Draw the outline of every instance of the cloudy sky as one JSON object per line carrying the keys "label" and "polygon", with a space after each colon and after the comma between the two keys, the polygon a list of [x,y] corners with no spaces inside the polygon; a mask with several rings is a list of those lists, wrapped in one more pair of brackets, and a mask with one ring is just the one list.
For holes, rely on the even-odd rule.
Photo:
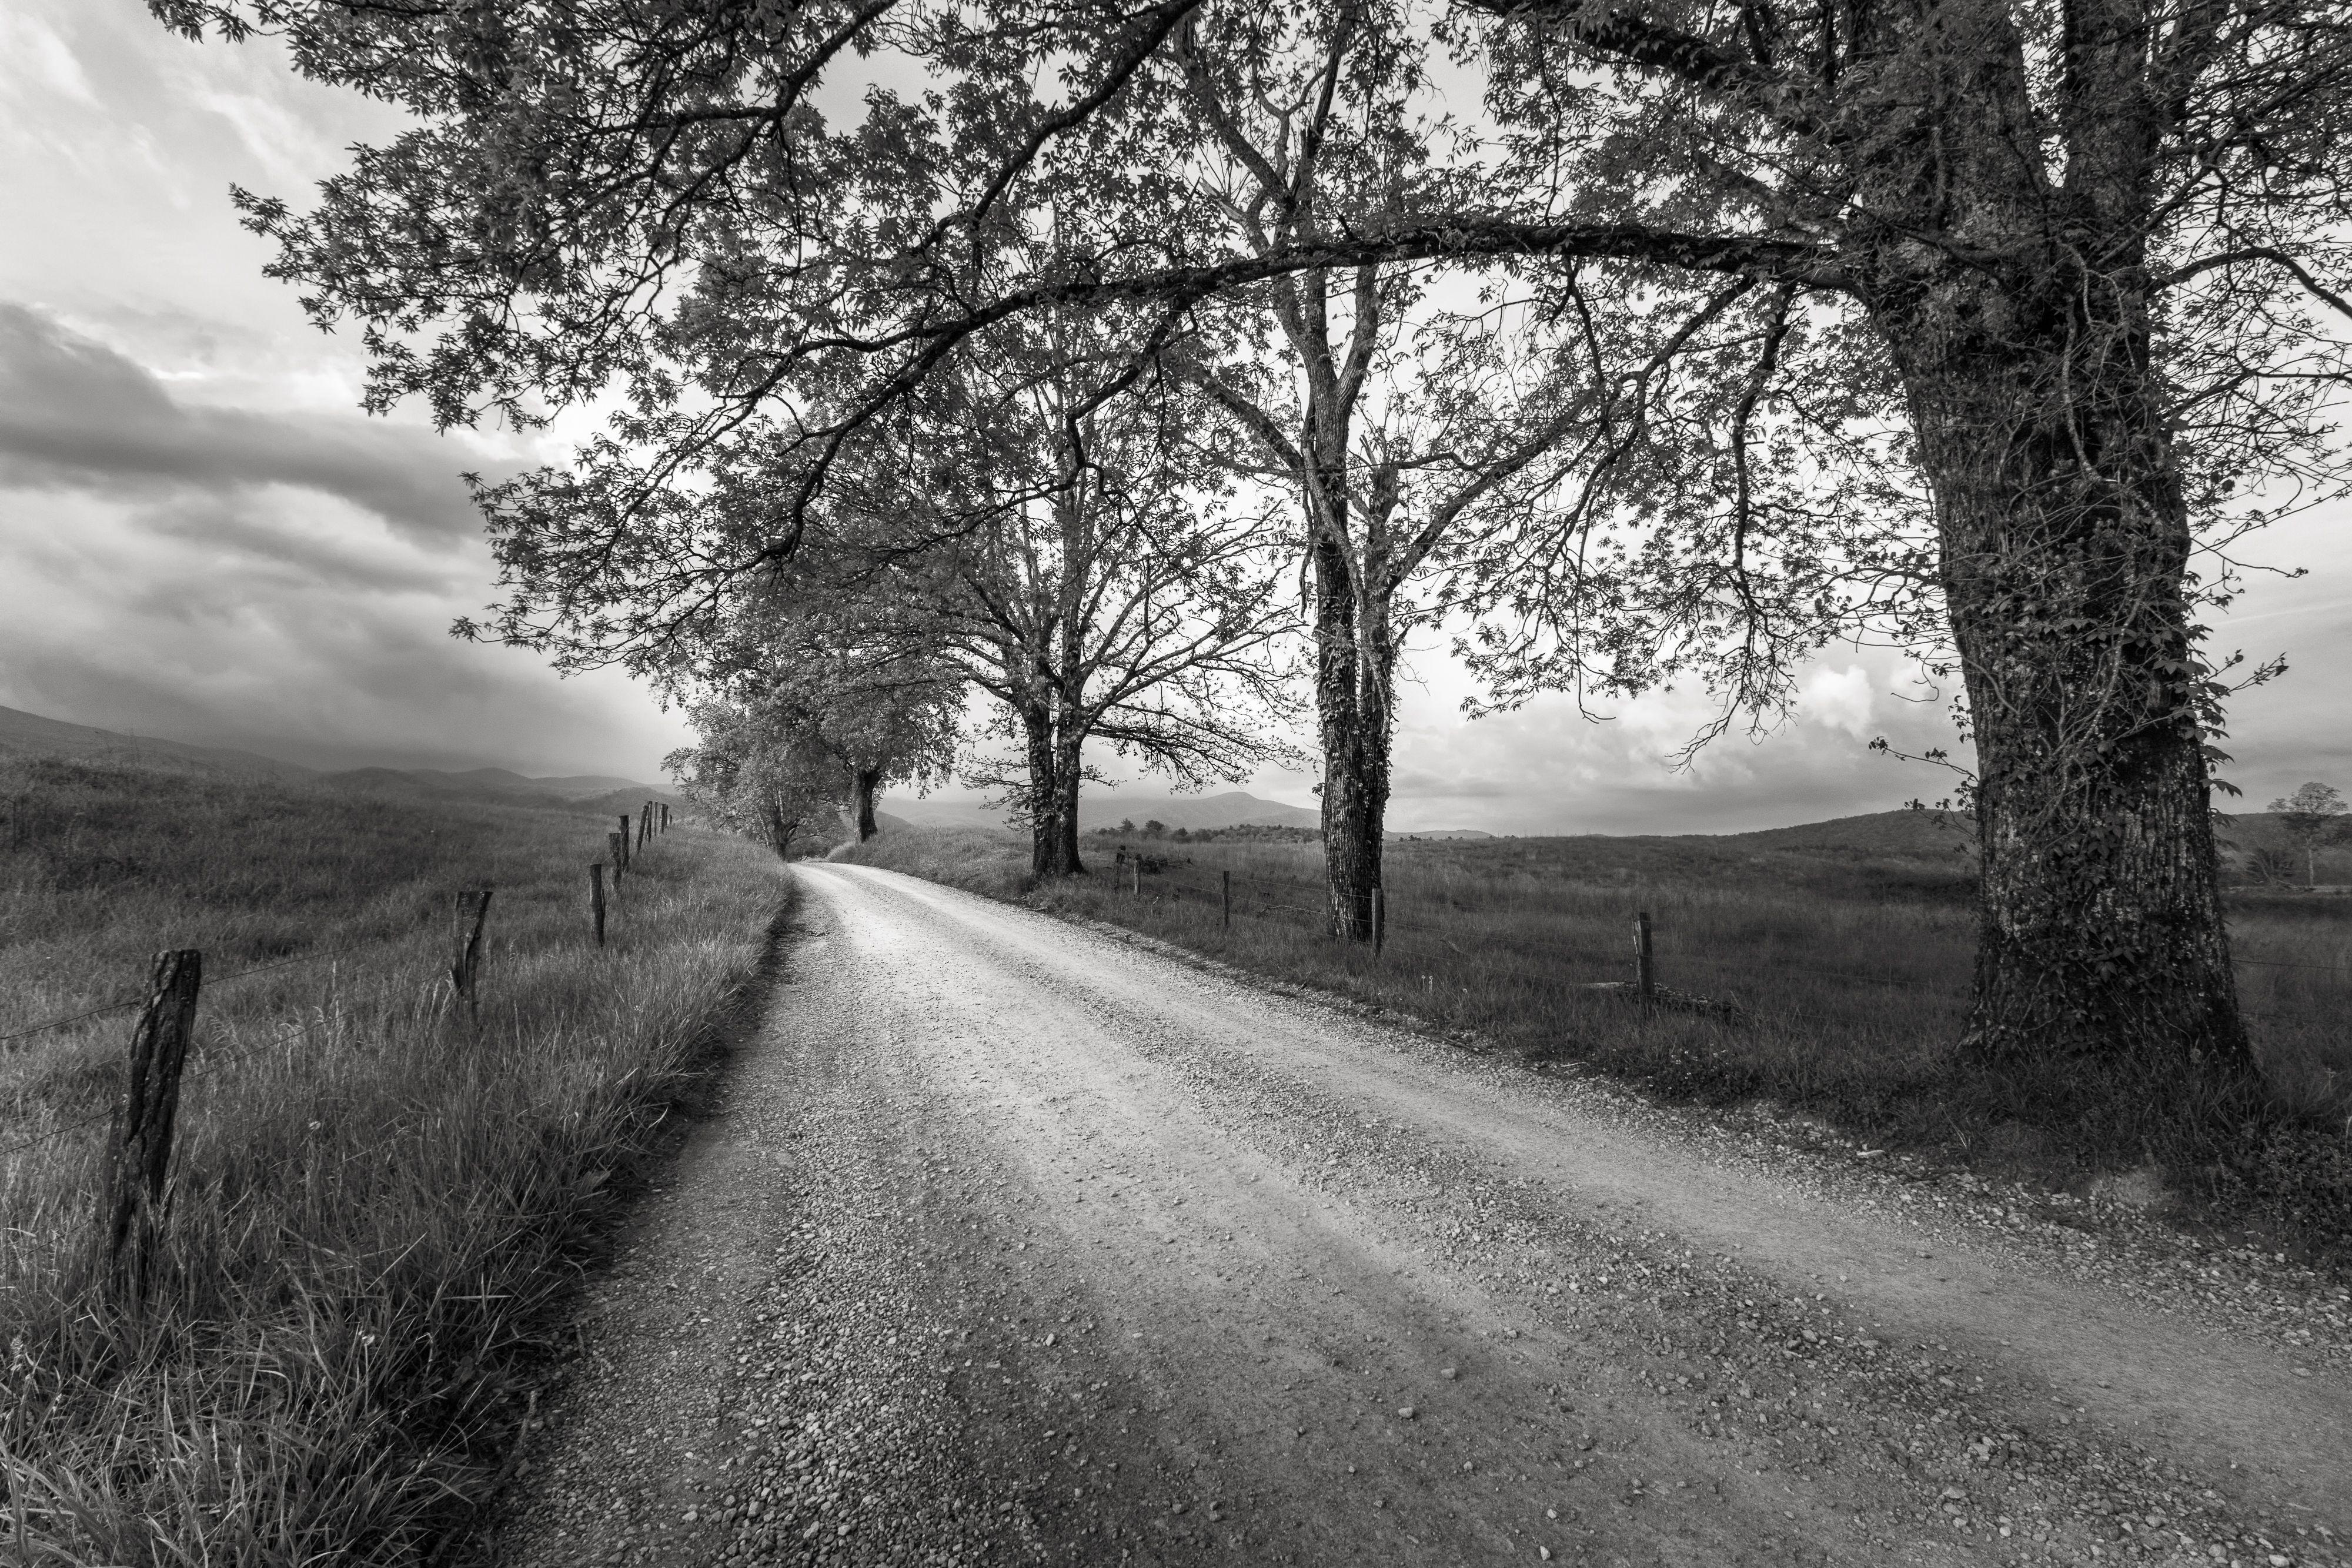
{"label": "cloudy sky", "polygon": [[[457,474],[541,456],[503,435],[436,436],[417,415],[370,420],[357,413],[361,365],[354,343],[309,328],[289,288],[260,276],[268,247],[237,228],[226,195],[232,183],[299,201],[355,141],[381,139],[396,122],[383,107],[299,82],[267,45],[190,47],[155,26],[138,0],[8,0],[0,19],[0,704],[100,727],[254,749],[315,765],[507,766],[535,773],[618,772],[649,779],[687,732],[641,690],[613,675],[560,681],[527,654],[453,643],[446,627],[488,598],[493,570]],[[1648,696],[1590,723],[1563,700],[1469,724],[1457,711],[1467,686],[1440,651],[1417,653],[1400,716],[1394,826],[1521,831],[1729,831],[1889,808],[1947,781],[1866,751],[1881,733],[1915,750],[1950,738],[1936,705],[1916,703],[1913,673],[1884,653],[1834,651],[1805,674],[1799,713],[1768,737],[1726,737],[1683,773],[1666,767],[1705,710],[1692,693]],[[2294,661],[2286,681],[2242,698],[2233,723],[2231,775],[2259,804],[2312,777],[2352,786],[2352,690],[2337,672],[2352,657],[2351,552],[2331,514],[2282,527],[2257,548],[2257,559],[2311,571],[2299,580],[2262,579],[2219,627],[2220,646]],[[1307,779],[1269,773],[1250,783],[1258,793],[1307,803]]]}

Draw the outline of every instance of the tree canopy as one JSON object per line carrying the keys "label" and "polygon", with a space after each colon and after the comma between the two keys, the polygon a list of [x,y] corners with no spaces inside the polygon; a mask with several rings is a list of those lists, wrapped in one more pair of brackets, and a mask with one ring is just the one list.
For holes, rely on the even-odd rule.
{"label": "tree canopy", "polygon": [[[1801,653],[1828,638],[1882,636],[1948,664],[1976,756],[1984,891],[1973,1059],[2060,1101],[2094,1076],[2168,1085],[2247,1072],[2210,837],[2210,740],[2228,686],[2197,616],[2232,591],[2231,538],[2343,483],[2327,407],[2344,385],[2352,23],[2311,0],[1833,0],[1806,12],[1759,0],[1459,0],[1442,5],[1013,0],[983,8],[848,0],[781,8],[738,0],[150,0],[183,32],[281,31],[300,70],[407,104],[419,124],[324,185],[311,205],[239,195],[320,323],[362,326],[376,405],[419,396],[445,423],[604,407],[611,423],[572,466],[487,493],[518,595],[496,630],[578,656],[681,659],[745,583],[790,569],[884,455],[924,495],[984,469],[1012,489],[926,523],[892,568],[953,556],[989,517],[1060,507],[1100,478],[1080,451],[1087,418],[1206,396],[1300,483],[1318,681],[1326,755],[1371,747],[1385,655],[1366,628],[1368,546],[1412,552],[1446,506],[1430,491],[1487,472],[1494,526],[1427,547],[1478,623],[1465,647],[1505,703],[1539,689],[1705,675],[1732,705],[1770,710]],[[1085,320],[1087,382],[1051,462],[926,444],[1019,336]],[[1428,299],[1395,412],[1472,407],[1508,382],[1498,440],[1381,448],[1331,438],[1381,333]],[[1425,509],[1393,539],[1364,520],[1403,505]],[[1296,371],[1297,403],[1262,397]]]}

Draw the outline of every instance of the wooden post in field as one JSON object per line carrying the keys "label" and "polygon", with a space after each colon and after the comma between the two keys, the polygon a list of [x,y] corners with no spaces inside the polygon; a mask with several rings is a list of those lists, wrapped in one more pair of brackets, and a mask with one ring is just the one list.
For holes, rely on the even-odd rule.
{"label": "wooden post in field", "polygon": [[613,888],[616,897],[621,883],[622,872],[627,859],[625,835],[617,833],[607,833],[608,853],[613,870]]}
{"label": "wooden post in field", "polygon": [[193,1030],[201,980],[201,956],[196,949],[159,952],[153,962],[149,994],[134,1030],[123,1092],[116,1104],[110,1128],[105,1195],[100,1209],[103,1245],[111,1282],[135,1298],[145,1292],[170,1156],[182,1075]]}
{"label": "wooden post in field", "polygon": [[1654,980],[1651,917],[1646,912],[1637,914],[1634,925],[1634,943],[1636,960],[1636,982],[1638,994],[1644,1002],[1654,998]]}
{"label": "wooden post in field", "polygon": [[655,802],[647,801],[644,806],[640,821],[638,844],[641,849],[648,842],[652,835]]}
{"label": "wooden post in field", "polygon": [[605,944],[606,904],[604,880],[604,862],[595,862],[591,864],[591,901],[595,943],[601,949]]}
{"label": "wooden post in field", "polygon": [[1370,900],[1371,938],[1373,951],[1376,958],[1381,955],[1384,941],[1385,922],[1384,917],[1384,896],[1382,888],[1377,885],[1371,891]]}
{"label": "wooden post in field", "polygon": [[1141,856],[1139,852],[1132,858],[1130,862],[1132,873],[1132,892],[1134,896],[1140,897]]}
{"label": "wooden post in field", "polygon": [[477,986],[487,912],[491,897],[490,889],[461,891],[453,896],[455,939],[451,976],[457,995],[466,1002],[470,1015],[477,1012]]}
{"label": "wooden post in field", "polygon": [[658,829],[664,834],[669,830],[671,823],[670,806],[665,802],[660,805]]}
{"label": "wooden post in field", "polygon": [[1232,876],[1229,869],[1222,872],[1222,912],[1223,927],[1230,930],[1232,913]]}
{"label": "wooden post in field", "polygon": [[619,815],[620,831],[617,838],[619,847],[616,863],[616,872],[626,869],[629,862],[629,841],[634,828],[629,814],[624,813]]}

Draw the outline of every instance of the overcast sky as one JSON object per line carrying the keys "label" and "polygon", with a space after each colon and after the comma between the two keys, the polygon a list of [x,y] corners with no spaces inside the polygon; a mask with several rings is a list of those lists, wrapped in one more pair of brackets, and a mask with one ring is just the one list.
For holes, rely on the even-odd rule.
{"label": "overcast sky", "polygon": [[[0,704],[92,726],[262,751],[314,765],[506,766],[534,773],[617,772],[648,779],[688,732],[640,689],[614,675],[559,680],[529,654],[452,642],[447,624],[488,600],[494,570],[457,474],[548,456],[496,435],[436,436],[420,416],[362,417],[356,343],[310,329],[289,287],[261,277],[268,247],[238,229],[226,195],[232,183],[299,202],[354,141],[380,139],[397,122],[384,107],[298,81],[268,45],[190,47],[163,32],[137,0],[8,0],[0,10]],[[1939,706],[1916,702],[1915,673],[1885,653],[1834,650],[1805,673],[1799,713],[1766,737],[1725,737],[1685,772],[1666,766],[1706,709],[1695,693],[1647,696],[1590,723],[1562,699],[1470,724],[1459,716],[1464,678],[1434,647],[1416,653],[1401,706],[1392,826],[1528,832],[1728,831],[1873,810],[1946,791],[1946,779],[1867,752],[1881,733],[1915,750],[1951,738]],[[2218,626],[2220,647],[2291,658],[2294,673],[2238,704],[2227,771],[2258,805],[2312,777],[2352,787],[2352,617],[2345,591],[2352,554],[2332,514],[2283,526],[2252,552],[2268,564],[2311,569],[2301,580],[2262,580]],[[1256,792],[1307,804],[1307,778],[1269,773],[1249,783]]]}

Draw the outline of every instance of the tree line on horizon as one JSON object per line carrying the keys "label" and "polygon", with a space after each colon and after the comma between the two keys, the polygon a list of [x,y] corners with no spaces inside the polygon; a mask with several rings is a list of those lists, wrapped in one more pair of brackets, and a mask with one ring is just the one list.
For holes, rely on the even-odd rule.
{"label": "tree line on horizon", "polygon": [[1855,640],[1907,649],[1951,685],[1980,842],[1979,952],[1964,1058],[2053,1114],[2096,1084],[2169,1105],[2242,1105],[2257,1077],[2231,976],[2210,808],[2229,694],[2283,667],[2211,649],[2199,616],[2240,591],[2232,541],[2345,486],[2330,409],[2344,386],[2352,16],[2317,0],[811,0],[789,7],[736,0],[150,0],[159,19],[190,37],[276,34],[301,73],[404,105],[414,124],[321,185],[308,207],[240,191],[236,200],[320,323],[362,328],[373,408],[420,397],[443,425],[603,414],[570,463],[478,486],[506,596],[469,633],[541,650],[567,669],[617,664],[699,704],[693,768],[783,801],[800,777],[917,779],[948,764],[965,692],[983,692],[1040,875],[1076,874],[1086,747],[1111,747],[1187,783],[1233,777],[1279,751],[1293,714],[1312,721],[1333,934],[1363,941],[1379,882],[1398,651],[1412,632],[1450,636],[1493,706],[1703,684],[1723,727],[1781,712],[1809,652]]}

